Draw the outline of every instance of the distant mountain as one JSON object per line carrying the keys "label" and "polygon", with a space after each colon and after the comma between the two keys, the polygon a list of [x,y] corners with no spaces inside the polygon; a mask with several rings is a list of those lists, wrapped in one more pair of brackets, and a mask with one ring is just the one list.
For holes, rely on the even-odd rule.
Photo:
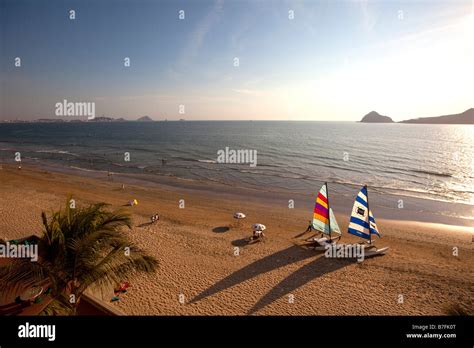
{"label": "distant mountain", "polygon": [[89,122],[114,122],[115,120],[114,118],[101,116],[102,117],[96,117],[93,119],[89,120]]}
{"label": "distant mountain", "polygon": [[45,119],[40,119],[36,120],[36,122],[41,123],[51,123],[64,122],[64,120],[62,119],[51,119],[43,118]]}
{"label": "distant mountain", "polygon": [[393,121],[390,117],[381,115],[379,114],[375,111],[371,111],[371,112],[364,116],[360,122],[365,123],[393,123]]}
{"label": "distant mountain", "polygon": [[148,116],[144,116],[139,118],[135,121],[142,122],[151,122],[155,121]]}
{"label": "distant mountain", "polygon": [[406,120],[400,122],[402,123],[425,124],[474,124],[474,108],[470,108],[462,113],[458,114],[447,115],[434,117],[428,117],[413,119]]}

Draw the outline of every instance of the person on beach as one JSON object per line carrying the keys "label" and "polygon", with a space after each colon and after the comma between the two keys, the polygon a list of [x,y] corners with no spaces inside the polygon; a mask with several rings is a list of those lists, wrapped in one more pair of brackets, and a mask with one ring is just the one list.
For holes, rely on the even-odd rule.
{"label": "person on beach", "polygon": [[305,233],[313,231],[311,230],[313,229],[311,220],[309,220],[309,224],[305,232]]}
{"label": "person on beach", "polygon": [[253,233],[249,240],[249,242],[262,239],[265,236],[263,232],[266,228],[266,226],[260,223],[255,223],[257,224],[252,225],[252,229]]}
{"label": "person on beach", "polygon": [[159,215],[157,214],[153,214],[155,215],[152,215],[150,219],[151,219],[151,222],[152,224],[158,221],[159,219]]}
{"label": "person on beach", "polygon": [[254,230],[253,233],[253,235],[250,240],[252,241],[255,240],[259,239],[265,236],[263,232],[264,231],[258,230]]}

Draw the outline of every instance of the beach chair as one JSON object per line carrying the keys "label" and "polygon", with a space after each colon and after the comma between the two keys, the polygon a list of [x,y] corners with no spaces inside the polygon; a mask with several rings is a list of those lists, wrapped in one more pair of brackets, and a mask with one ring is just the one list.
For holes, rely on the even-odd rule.
{"label": "beach chair", "polygon": [[248,243],[250,244],[259,241],[263,240],[265,237],[265,235],[262,230],[254,230],[253,233],[253,235],[249,238]]}

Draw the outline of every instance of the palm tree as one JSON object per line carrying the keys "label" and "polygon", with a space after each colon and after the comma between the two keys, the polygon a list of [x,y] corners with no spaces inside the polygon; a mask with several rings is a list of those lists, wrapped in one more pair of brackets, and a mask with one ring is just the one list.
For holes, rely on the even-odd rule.
{"label": "palm tree", "polygon": [[65,208],[53,213],[49,220],[43,211],[41,216],[44,227],[44,231],[38,242],[39,262],[32,262],[28,259],[15,259],[13,263],[6,267],[0,268],[0,283],[7,289],[14,291],[21,287],[33,285],[46,279],[50,282],[53,292],[57,296],[56,301],[51,307],[50,313],[59,314],[57,308],[67,309],[69,313],[75,314],[81,298],[87,288],[93,285],[103,289],[108,286],[116,284],[138,272],[152,273],[157,269],[157,260],[132,244],[122,230],[123,227],[132,228],[131,216],[120,210],[110,212],[106,208],[107,204],[103,203],[94,204],[83,208],[71,208],[68,198]]}

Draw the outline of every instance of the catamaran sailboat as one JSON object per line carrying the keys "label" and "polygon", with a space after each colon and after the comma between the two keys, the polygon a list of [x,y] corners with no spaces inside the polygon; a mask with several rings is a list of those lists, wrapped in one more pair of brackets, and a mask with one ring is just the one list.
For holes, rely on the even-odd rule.
{"label": "catamaran sailboat", "polygon": [[369,207],[368,187],[365,185],[359,192],[355,200],[352,211],[348,228],[348,233],[355,235],[368,240],[367,242],[363,244],[367,251],[365,252],[366,256],[373,256],[385,253],[390,248],[388,247],[377,249],[373,243],[372,234],[380,238],[381,236],[373,215]]}
{"label": "catamaran sailboat", "polygon": [[324,250],[326,245],[330,245],[337,240],[340,239],[342,234],[335,217],[334,213],[329,204],[329,192],[327,182],[321,188],[317,196],[313,213],[312,228],[317,231],[321,232],[322,236],[320,238],[314,237],[307,241],[315,242],[315,250]]}

